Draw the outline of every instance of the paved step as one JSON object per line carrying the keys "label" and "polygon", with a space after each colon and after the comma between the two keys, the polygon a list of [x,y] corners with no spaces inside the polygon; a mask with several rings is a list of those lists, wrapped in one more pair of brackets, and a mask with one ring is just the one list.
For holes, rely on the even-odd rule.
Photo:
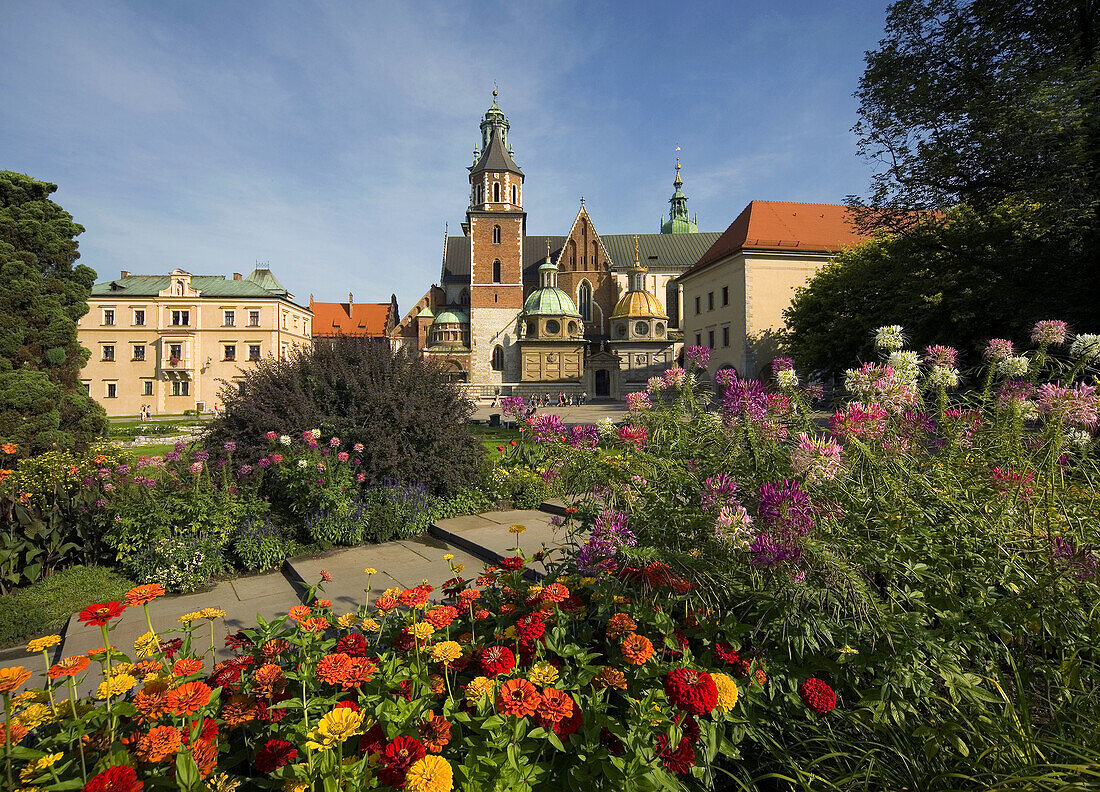
{"label": "paved step", "polygon": [[[429,528],[429,532],[443,541],[467,551],[488,563],[499,564],[503,559],[517,554],[517,543],[527,556],[539,550],[559,551],[570,542],[569,532],[555,523],[560,522],[556,516],[539,510],[510,510],[438,520]],[[525,531],[515,535],[509,531],[511,525],[522,525]],[[529,570],[538,578],[537,571]]]}

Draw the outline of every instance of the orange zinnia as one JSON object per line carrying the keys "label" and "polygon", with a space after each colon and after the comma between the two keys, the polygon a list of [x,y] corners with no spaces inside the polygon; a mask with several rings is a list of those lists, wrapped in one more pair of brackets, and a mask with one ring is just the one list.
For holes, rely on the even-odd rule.
{"label": "orange zinnia", "polygon": [[627,685],[625,675],[617,669],[609,667],[603,667],[597,673],[593,679],[593,684],[601,687],[605,687],[615,689],[626,689]]}
{"label": "orange zinnia", "polygon": [[10,693],[17,689],[27,682],[31,675],[31,672],[23,666],[16,666],[0,669],[0,694],[5,694]]}
{"label": "orange zinnia", "polygon": [[18,450],[18,445],[14,443],[8,442],[0,446],[0,450],[1,448],[5,454],[15,454]]}
{"label": "orange zinnia", "polygon": [[527,680],[522,678],[517,678],[506,681],[501,687],[496,698],[496,708],[500,713],[517,717],[527,717],[535,714],[542,698],[535,686]]}
{"label": "orange zinnia", "polygon": [[0,745],[5,745],[10,741],[13,745],[17,744],[28,734],[29,730],[24,726],[18,723],[12,723],[10,726],[10,737],[8,731],[8,727],[4,724],[0,724]]}
{"label": "orange zinnia", "polygon": [[137,586],[128,591],[123,601],[129,607],[139,607],[148,603],[162,596],[166,593],[164,588],[160,584],[154,583]]}
{"label": "orange zinnia", "polygon": [[626,662],[635,665],[642,665],[653,655],[653,646],[649,639],[643,636],[637,634],[633,634],[626,637],[621,644],[621,650],[623,658]]}
{"label": "orange zinnia", "polygon": [[562,602],[570,596],[569,589],[563,584],[554,582],[548,585],[544,588],[540,595],[541,599],[544,601],[556,603]]}
{"label": "orange zinnia", "polygon": [[258,696],[268,698],[272,697],[281,690],[285,675],[280,666],[268,662],[256,670],[253,675],[253,693]]}
{"label": "orange zinnia", "polygon": [[200,660],[193,658],[182,658],[174,663],[173,668],[173,675],[182,677],[203,671],[204,663]]}
{"label": "orange zinnia", "polygon": [[348,676],[351,666],[351,657],[343,652],[325,655],[317,664],[316,669],[318,678],[329,684],[335,685],[342,684]]}
{"label": "orange zinnia", "polygon": [[221,713],[222,718],[228,727],[234,727],[256,719],[258,713],[257,700],[244,695],[234,694],[224,706]]}
{"label": "orange zinnia", "polygon": [[161,680],[155,683],[147,685],[133,697],[132,703],[141,715],[141,720],[148,721],[154,721],[167,714],[169,710],[166,693],[167,680]]}
{"label": "orange zinnia", "polygon": [[209,686],[200,681],[191,681],[183,684],[176,688],[168,691],[166,705],[174,714],[182,715],[195,713],[209,702],[212,690]]}
{"label": "orange zinnia", "polygon": [[216,767],[218,754],[218,745],[216,739],[197,739],[191,747],[192,756],[199,770],[200,777],[204,779],[208,777]]}
{"label": "orange zinnia", "polygon": [[398,606],[398,602],[394,598],[385,596],[380,596],[375,601],[374,605],[376,609],[383,612],[387,612],[394,609]]}
{"label": "orange zinnia", "polygon": [[322,632],[330,626],[329,622],[324,617],[311,617],[302,622],[300,626],[304,630],[308,632]]}
{"label": "orange zinnia", "polygon": [[141,736],[138,740],[136,751],[137,755],[146,762],[153,763],[160,762],[176,754],[182,744],[182,736],[180,730],[174,726],[166,725],[152,728],[147,734]]}
{"label": "orange zinnia", "polygon": [[303,605],[298,605],[291,608],[290,609],[288,614],[290,619],[296,622],[301,622],[308,618],[312,612],[310,607]]}
{"label": "orange zinnia", "polygon": [[68,657],[60,661],[49,668],[48,674],[51,679],[57,679],[63,677],[74,677],[87,669],[90,664],[89,657],[82,655]]}
{"label": "orange zinnia", "polygon": [[540,701],[537,707],[537,713],[543,720],[557,723],[573,715],[574,702],[570,694],[551,688],[545,688],[542,692]]}
{"label": "orange zinnia", "polygon": [[630,616],[625,613],[618,612],[614,614],[608,619],[607,628],[607,635],[610,637],[620,637],[633,632],[637,627],[637,623]]}

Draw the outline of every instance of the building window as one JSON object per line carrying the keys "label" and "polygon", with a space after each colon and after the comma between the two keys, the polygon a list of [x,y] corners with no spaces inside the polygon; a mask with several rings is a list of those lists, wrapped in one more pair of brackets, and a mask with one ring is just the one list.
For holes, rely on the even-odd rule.
{"label": "building window", "polygon": [[189,396],[189,381],[185,380],[172,380],[172,386],[171,395],[176,396]]}
{"label": "building window", "polygon": [[545,325],[545,330],[548,335],[557,335],[560,331],[560,325],[558,321],[554,320],[548,320]]}
{"label": "building window", "polygon": [[714,310],[714,293],[709,291],[708,296],[708,311]]}
{"label": "building window", "polygon": [[113,382],[107,382],[106,385],[106,390],[105,397],[110,399],[117,398],[117,384]]}
{"label": "building window", "polygon": [[590,284],[586,281],[582,281],[578,291],[578,305],[579,311],[584,321],[591,322],[592,310],[592,292]]}
{"label": "building window", "polygon": [[730,336],[729,327],[723,327],[722,332],[722,343],[723,347],[729,347],[729,340]]}
{"label": "building window", "polygon": [[499,225],[494,225],[492,234],[493,244],[500,244],[501,240],[501,229]]}
{"label": "building window", "polygon": [[245,385],[244,381],[237,381],[237,385],[238,393],[243,395],[245,392]]}
{"label": "building window", "polygon": [[695,345],[697,346],[701,346],[702,344],[702,338],[701,333],[696,333],[695,340]]}
{"label": "building window", "polygon": [[113,326],[115,323],[115,311],[112,309],[103,309],[103,325],[108,326]]}
{"label": "building window", "polygon": [[501,262],[497,259],[493,264],[493,283],[501,283]]}
{"label": "building window", "polygon": [[708,331],[708,347],[712,349],[715,347],[715,340],[714,331]]}
{"label": "building window", "polygon": [[224,326],[229,327],[235,326],[235,310],[224,310]]}
{"label": "building window", "polygon": [[85,395],[90,395],[90,381],[82,381],[80,383]]}
{"label": "building window", "polygon": [[700,297],[696,295],[694,302],[695,314],[699,315],[700,311]]}
{"label": "building window", "polygon": [[235,361],[236,357],[236,348],[235,344],[227,344],[223,345],[224,359],[226,361]]}
{"label": "building window", "polygon": [[511,187],[511,203],[514,205],[518,205],[517,194],[517,188],[514,184]]}
{"label": "building window", "polygon": [[114,344],[110,345],[102,345],[102,361],[114,361]]}
{"label": "building window", "polygon": [[722,305],[729,305],[729,295],[728,286],[722,286]]}
{"label": "building window", "polygon": [[143,383],[143,395],[148,396],[154,395],[154,384],[152,380],[144,380]]}
{"label": "building window", "polygon": [[494,182],[493,189],[493,203],[500,203],[500,186],[499,182]]}
{"label": "building window", "polygon": [[145,345],[141,344],[134,344],[133,347],[133,361],[145,361],[145,351],[146,353]]}
{"label": "building window", "polygon": [[504,354],[503,349],[499,344],[493,349],[491,363],[492,370],[497,371],[503,371],[504,365]]}
{"label": "building window", "polygon": [[636,335],[643,336],[648,335],[649,331],[649,327],[648,322],[640,321],[636,323],[635,330]]}
{"label": "building window", "polygon": [[249,361],[256,361],[260,360],[261,352],[261,346],[258,344],[250,344],[249,347]]}
{"label": "building window", "polygon": [[171,313],[171,324],[174,326],[189,326],[189,310],[173,310]]}
{"label": "building window", "polygon": [[249,325],[255,327],[260,325],[260,311],[249,311]]}
{"label": "building window", "polygon": [[174,366],[180,364],[182,357],[182,344],[169,344],[169,363]]}
{"label": "building window", "polygon": [[146,323],[146,313],[144,309],[134,309],[134,319],[133,324],[136,326],[144,326]]}

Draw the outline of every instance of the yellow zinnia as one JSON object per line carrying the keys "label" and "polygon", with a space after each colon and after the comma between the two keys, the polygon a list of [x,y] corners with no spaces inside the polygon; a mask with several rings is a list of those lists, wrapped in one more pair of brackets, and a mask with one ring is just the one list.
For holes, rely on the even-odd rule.
{"label": "yellow zinnia", "polygon": [[418,622],[411,625],[410,632],[417,640],[424,641],[430,638],[435,633],[435,628],[430,622]]}
{"label": "yellow zinnia", "polygon": [[736,682],[725,674],[719,673],[712,673],[711,676],[717,688],[717,707],[720,711],[725,712],[732,710],[736,703],[738,698],[738,688]]}
{"label": "yellow zinnia", "polygon": [[538,686],[544,686],[555,682],[558,678],[558,670],[548,662],[542,661],[533,665],[530,669],[528,675],[529,681]]}
{"label": "yellow zinnia", "polygon": [[362,733],[363,715],[348,708],[335,709],[324,715],[316,728],[310,733],[307,746],[316,750],[327,750],[353,736]]}
{"label": "yellow zinnia", "polygon": [[491,696],[495,693],[495,683],[490,679],[484,676],[478,676],[466,685],[465,692],[465,696],[468,703],[475,704],[484,697]]}
{"label": "yellow zinnia", "polygon": [[520,524],[513,524],[508,529],[510,533],[518,535],[526,531],[525,526]]}
{"label": "yellow zinnia", "polygon": [[336,621],[341,628],[348,629],[354,628],[359,622],[358,616],[353,613],[347,613],[340,616]]}
{"label": "yellow zinnia", "polygon": [[61,635],[50,635],[31,640],[27,645],[27,651],[30,653],[37,653],[45,650],[60,643],[61,639]]}
{"label": "yellow zinnia", "polygon": [[433,662],[441,663],[447,666],[462,656],[462,648],[456,641],[444,641],[433,646],[431,650],[431,658]]}
{"label": "yellow zinnia", "polygon": [[365,574],[370,575],[372,575],[377,574],[377,570],[372,567],[368,567],[363,570]]}
{"label": "yellow zinnia", "polygon": [[217,608],[203,608],[198,613],[203,618],[211,619],[222,618],[226,616],[226,612],[224,610]]}
{"label": "yellow zinnia", "polygon": [[35,703],[28,706],[12,718],[13,720],[31,731],[44,723],[51,722],[54,718],[53,710],[48,706],[40,703]]}
{"label": "yellow zinnia", "polygon": [[20,773],[21,782],[27,783],[31,782],[41,773],[47,770],[59,761],[63,756],[62,752],[54,754],[47,754],[35,760],[22,769]]}
{"label": "yellow zinnia", "polygon": [[452,770],[448,762],[442,757],[429,754],[414,762],[407,772],[405,782],[405,789],[409,792],[450,792],[453,787],[453,777]]}
{"label": "yellow zinnia", "polygon": [[159,651],[159,643],[155,635],[151,632],[146,632],[134,641],[135,654],[140,658],[145,658],[150,657]]}
{"label": "yellow zinnia", "polygon": [[98,686],[96,693],[97,699],[105,699],[109,696],[117,696],[125,693],[134,687],[137,683],[136,678],[127,673],[112,676],[112,677]]}
{"label": "yellow zinnia", "polygon": [[375,620],[371,618],[365,618],[361,623],[361,629],[365,631],[376,631],[380,629],[379,623]]}

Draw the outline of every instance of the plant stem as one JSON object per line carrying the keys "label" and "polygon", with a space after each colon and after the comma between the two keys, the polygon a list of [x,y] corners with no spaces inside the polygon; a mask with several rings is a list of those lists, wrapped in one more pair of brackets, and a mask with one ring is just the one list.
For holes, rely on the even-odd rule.
{"label": "plant stem", "polygon": [[14,789],[11,754],[12,737],[11,730],[13,726],[10,701],[10,696],[6,691],[3,695],[4,700],[5,718],[5,727],[4,738],[6,773],[8,785],[8,789]]}
{"label": "plant stem", "polygon": [[[69,701],[73,717],[77,717],[77,699],[74,680],[72,676],[67,676],[67,685],[69,693]],[[77,741],[81,762],[82,778],[85,784],[87,783],[87,773],[82,738],[78,736]]]}

